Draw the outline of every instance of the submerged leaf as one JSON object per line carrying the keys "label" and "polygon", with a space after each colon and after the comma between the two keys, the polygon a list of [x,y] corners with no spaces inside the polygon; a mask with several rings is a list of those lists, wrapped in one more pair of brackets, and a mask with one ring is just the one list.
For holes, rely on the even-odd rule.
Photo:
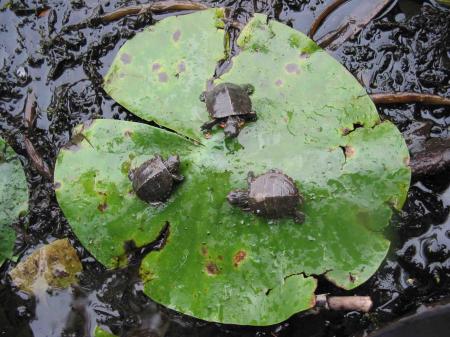
{"label": "submerged leaf", "polygon": [[50,288],[65,288],[77,281],[77,273],[81,272],[82,266],[75,249],[71,245],[68,239],[61,239],[55,241],[40,248],[27,257],[16,266],[10,273],[13,284],[23,290],[31,292],[35,294],[41,294],[45,292]]}
{"label": "submerged leaf", "polygon": [[7,258],[11,258],[15,239],[15,233],[11,226],[12,222],[18,217],[26,213],[28,206],[28,191],[26,178],[20,162],[13,150],[8,146],[4,140],[0,138],[0,267]]}
{"label": "submerged leaf", "polygon": [[[375,272],[386,255],[389,244],[380,231],[389,224],[393,208],[401,208],[409,185],[408,151],[399,131],[389,122],[380,122],[376,109],[362,87],[338,62],[321,50],[306,36],[282,24],[268,20],[264,15],[255,15],[241,34],[239,41],[242,51],[233,60],[233,66],[219,81],[241,84],[250,83],[256,88],[251,100],[259,120],[247,123],[236,140],[224,140],[222,130],[214,131],[211,137],[198,144],[174,133],[143,124],[106,120],[98,120],[78,130],[83,140],[76,146],[65,149],[59,154],[55,174],[58,201],[79,239],[104,265],[112,267],[125,263],[126,242],[133,241],[137,247],[153,242],[168,221],[168,234],[160,249],[147,255],[141,264],[141,276],[145,284],[144,290],[152,299],[173,309],[206,320],[233,324],[270,325],[285,320],[295,313],[314,306],[315,275],[325,274],[330,281],[345,289],[357,287]],[[261,174],[272,168],[280,169],[293,178],[304,197],[305,224],[299,225],[288,219],[270,220],[250,214],[230,205],[225,198],[230,190],[247,188],[246,177],[249,170]],[[129,168],[159,153],[165,157],[179,153],[184,181],[176,186],[168,201],[161,207],[148,206],[134,195],[128,175]],[[144,118],[166,121],[164,125],[184,136],[197,136],[202,120],[196,118],[199,108],[206,115],[206,108],[197,102],[202,89],[183,81],[190,89],[179,99],[166,95],[153,96],[151,87],[133,92],[129,99],[138,102],[152,98],[152,115]],[[193,22],[194,14],[172,20],[166,27]],[[127,43],[119,53],[110,74],[121,72],[118,62],[127,48]],[[174,113],[167,118],[167,108],[181,106],[185,114]],[[203,84],[213,73],[198,75]],[[172,51],[170,45],[158,49],[162,53]],[[142,117],[142,109],[129,109]],[[108,86],[116,86],[116,80],[112,79]],[[145,45],[138,53],[147,52]]]}

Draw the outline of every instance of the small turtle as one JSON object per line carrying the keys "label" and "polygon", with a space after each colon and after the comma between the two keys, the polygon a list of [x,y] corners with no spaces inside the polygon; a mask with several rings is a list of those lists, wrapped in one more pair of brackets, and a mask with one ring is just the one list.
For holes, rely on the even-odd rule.
{"label": "small turtle", "polygon": [[225,123],[224,132],[226,136],[232,138],[238,135],[241,127],[246,120],[256,120],[257,118],[256,113],[252,111],[252,104],[249,96],[253,93],[254,89],[252,85],[249,84],[240,86],[232,83],[221,83],[209,91],[203,92],[200,97],[201,101],[206,102],[206,106],[209,114],[212,120],[205,123],[201,126],[201,131],[209,130],[215,125],[219,123]]}
{"label": "small turtle", "polygon": [[177,155],[170,156],[165,162],[160,155],[155,155],[152,159],[148,160],[135,169],[130,170],[129,177],[132,182],[133,189],[139,198],[144,201],[157,205],[166,200],[169,196],[172,190],[174,180],[177,182],[181,182],[184,178],[183,176],[178,174],[180,162],[179,156]]}
{"label": "small turtle", "polygon": [[238,190],[232,191],[228,194],[227,198],[230,204],[240,207],[245,211],[249,211],[255,214],[274,219],[288,216],[292,216],[295,222],[300,223],[304,222],[304,214],[297,209],[303,202],[303,197],[299,192],[292,178],[291,178],[279,170],[273,169],[255,178],[253,172],[248,172],[248,190]]}

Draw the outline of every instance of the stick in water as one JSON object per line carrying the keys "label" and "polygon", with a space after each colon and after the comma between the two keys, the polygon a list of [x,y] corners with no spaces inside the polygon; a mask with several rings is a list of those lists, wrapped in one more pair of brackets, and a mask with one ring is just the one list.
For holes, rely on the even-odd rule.
{"label": "stick in water", "polygon": [[50,169],[46,162],[44,161],[42,157],[36,150],[30,140],[26,137],[24,137],[24,140],[26,151],[29,157],[33,167],[42,175],[49,179],[50,180],[52,180],[52,174]]}
{"label": "stick in water", "polygon": [[334,0],[330,5],[325,8],[313,22],[307,34],[309,38],[313,38],[315,34],[323,22],[331,13],[348,0]]}
{"label": "stick in water", "polygon": [[373,305],[372,299],[368,296],[329,296],[325,294],[321,294],[316,296],[316,307],[321,308],[328,310],[339,311],[357,311],[366,313],[370,311]]}
{"label": "stick in water", "polygon": [[394,93],[382,93],[370,94],[371,98],[375,104],[398,104],[419,103],[431,105],[450,105],[450,98],[442,97],[438,95],[427,94],[408,92],[398,92]]}
{"label": "stick in water", "polygon": [[210,8],[204,4],[188,1],[176,1],[170,0],[168,1],[160,1],[154,2],[150,4],[140,5],[125,7],[120,8],[110,13],[102,15],[99,19],[103,22],[110,22],[118,20],[126,16],[131,15],[135,15],[142,14],[148,12],[154,12],[156,13],[170,11],[193,10],[204,10]]}
{"label": "stick in water", "polygon": [[36,110],[37,105],[36,101],[36,97],[33,90],[32,91],[28,93],[26,100],[24,112],[24,123],[27,129],[32,129],[34,126],[37,117]]}

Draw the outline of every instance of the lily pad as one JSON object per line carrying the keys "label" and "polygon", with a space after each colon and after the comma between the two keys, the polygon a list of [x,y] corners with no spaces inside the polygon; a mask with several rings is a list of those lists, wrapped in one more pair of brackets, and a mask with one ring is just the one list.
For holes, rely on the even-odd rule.
{"label": "lily pad", "polygon": [[8,146],[4,140],[0,138],[0,267],[7,258],[11,258],[15,239],[15,232],[11,226],[12,222],[20,216],[25,214],[28,208],[28,190],[26,178],[20,161],[12,148]]}
{"label": "lily pad", "polygon": [[[192,142],[184,136],[199,138],[199,128],[204,120],[197,119],[198,97],[203,88],[181,93],[180,100],[160,94],[147,119],[156,121],[167,118],[166,126],[179,134],[146,125],[120,121],[98,120],[77,130],[79,143],[59,152],[55,173],[57,198],[75,233],[96,258],[109,268],[125,264],[125,242],[133,240],[138,247],[152,242],[169,223],[168,235],[164,247],[146,256],[141,265],[141,276],[145,284],[144,292],[154,300],[172,309],[206,320],[232,324],[269,325],[285,320],[295,313],[314,306],[316,281],[311,275],[325,274],[328,279],[344,289],[352,289],[366,281],[377,269],[387,253],[389,243],[380,232],[388,225],[393,209],[402,207],[409,184],[408,151],[399,131],[389,122],[381,122],[375,107],[361,86],[342,66],[304,35],[280,23],[267,21],[266,16],[256,15],[243,30],[238,41],[243,51],[233,59],[233,66],[220,80],[255,85],[252,101],[259,120],[247,124],[235,140],[224,140],[221,129],[201,142]],[[269,220],[247,213],[228,204],[225,197],[230,190],[246,187],[246,177],[249,169],[260,175],[271,168],[279,168],[293,178],[306,199],[302,210],[306,215],[306,222],[300,226],[289,219]],[[181,172],[185,177],[164,206],[156,208],[145,204],[134,195],[127,173],[129,168],[151,157],[158,152],[164,157],[177,152],[181,158]],[[153,88],[147,87],[141,91],[129,91],[130,99],[138,102],[152,96]],[[109,76],[121,72],[117,59],[106,80],[111,79],[107,86],[115,86],[118,79]],[[167,109],[178,104],[183,107],[184,116],[174,113],[167,117]],[[194,14],[171,20],[173,25],[192,21]],[[192,44],[190,54],[196,56],[205,52],[200,45]],[[209,23],[215,16],[215,11],[206,11],[201,14],[210,17],[197,24]],[[153,35],[149,34],[148,39],[142,40],[140,54],[146,51]],[[122,56],[131,40],[119,51],[118,58]],[[134,113],[143,116],[141,108],[134,110],[127,106]],[[186,78],[182,83],[188,87],[191,80]],[[201,78],[203,84],[211,73]],[[153,34],[159,35],[156,25]]]}

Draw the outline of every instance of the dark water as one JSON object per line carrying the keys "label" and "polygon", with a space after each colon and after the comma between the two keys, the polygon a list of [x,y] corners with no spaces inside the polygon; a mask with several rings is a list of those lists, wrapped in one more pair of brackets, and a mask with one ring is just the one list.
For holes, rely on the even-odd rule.
{"label": "dark water", "polygon": [[[450,295],[450,172],[413,182],[403,212],[394,219],[387,235],[394,241],[389,256],[372,279],[352,293],[372,296],[375,302],[374,311],[366,316],[356,313],[327,313],[316,315],[298,314],[284,323],[266,328],[238,327],[207,323],[161,308],[143,295],[133,270],[107,271],[94,260],[73,235],[56,201],[51,182],[32,169],[23,144],[23,137],[27,135],[49,166],[53,165],[59,148],[67,142],[75,125],[92,118],[137,119],[112,100],[101,90],[100,83],[120,46],[137,32],[166,15],[132,16],[110,24],[87,28],[76,24],[101,10],[108,12],[127,3],[139,3],[139,1],[101,1],[87,0],[33,1],[12,1],[11,9],[0,10],[0,133],[22,157],[31,193],[29,215],[15,224],[19,233],[16,248],[16,254],[28,254],[37,247],[54,239],[68,236],[82,258],[84,268],[79,287],[50,294],[44,298],[36,299],[12,289],[6,274],[14,263],[7,263],[0,269],[0,336],[89,336],[97,323],[122,336],[141,325],[154,331],[154,336],[307,336],[360,336],[427,303],[433,303]],[[387,92],[395,90],[411,90],[450,96],[450,13],[431,1],[400,0],[362,30],[355,39],[341,46],[332,54],[357,77],[369,92]],[[204,1],[213,6],[230,6],[235,18],[245,22],[255,11],[263,13],[306,33],[314,17],[331,1],[320,0],[299,0],[231,1]],[[431,121],[433,137],[449,137],[450,108],[413,105],[379,107],[381,116],[392,121],[404,132],[414,121]],[[28,132],[22,119],[27,92],[32,89],[37,94],[38,118],[32,131]],[[357,5],[371,1],[354,1],[342,9],[319,30],[318,36],[334,28],[340,16]],[[320,291],[343,294],[324,281],[319,281]],[[1,0],[0,8],[11,2]]]}

